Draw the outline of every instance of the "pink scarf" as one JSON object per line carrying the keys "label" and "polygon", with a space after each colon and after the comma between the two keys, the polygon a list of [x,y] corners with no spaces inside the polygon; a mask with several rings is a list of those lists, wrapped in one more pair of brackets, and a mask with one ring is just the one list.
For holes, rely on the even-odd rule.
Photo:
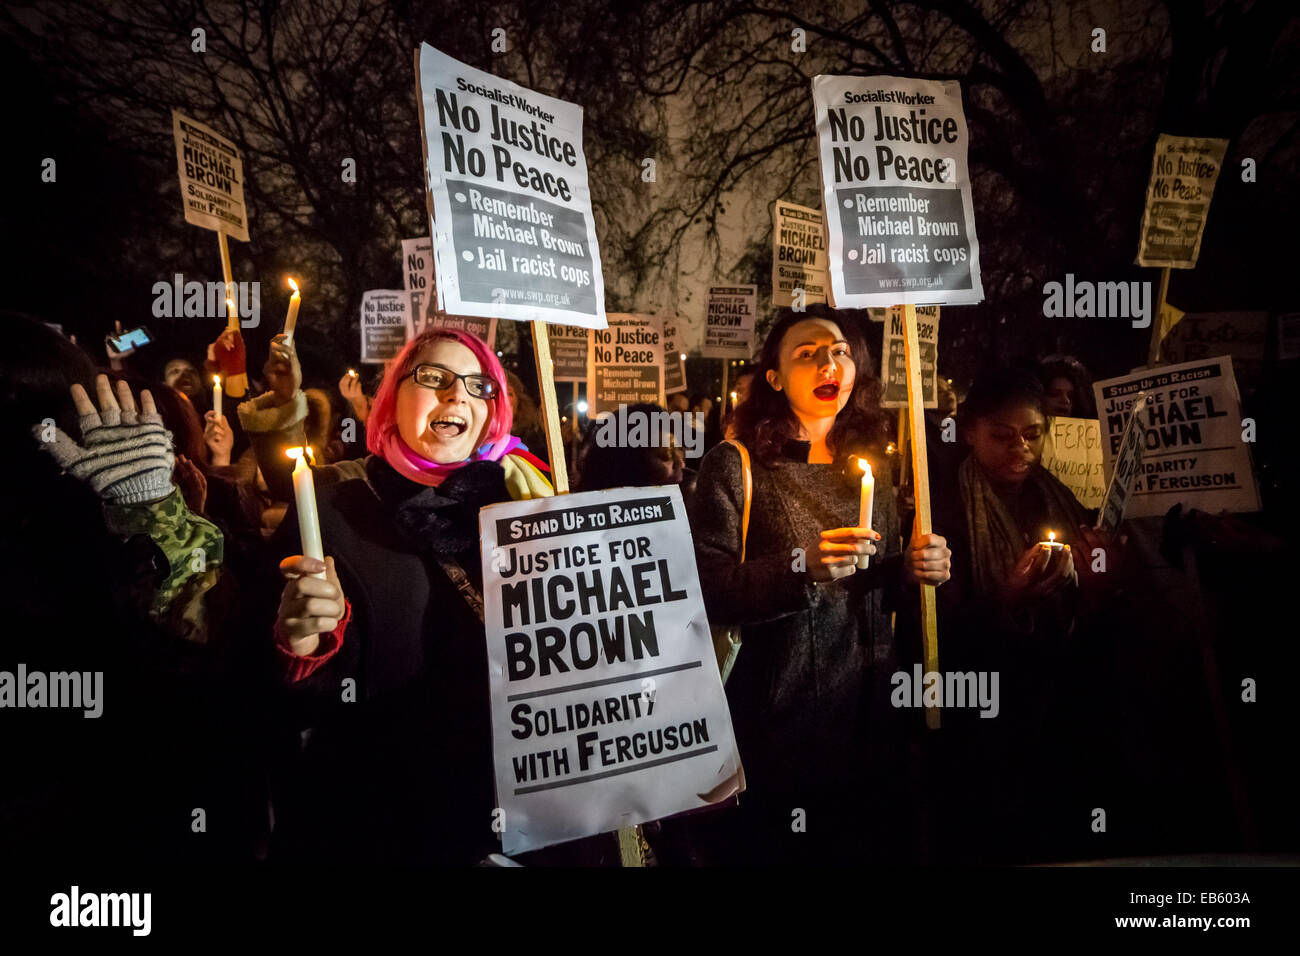
{"label": "pink scarf", "polygon": [[442,464],[424,458],[412,450],[401,438],[396,428],[392,428],[383,444],[383,457],[398,473],[419,484],[436,487],[453,472],[474,461],[498,461],[523,443],[518,437],[508,435],[495,443],[480,446],[469,458],[458,462]]}

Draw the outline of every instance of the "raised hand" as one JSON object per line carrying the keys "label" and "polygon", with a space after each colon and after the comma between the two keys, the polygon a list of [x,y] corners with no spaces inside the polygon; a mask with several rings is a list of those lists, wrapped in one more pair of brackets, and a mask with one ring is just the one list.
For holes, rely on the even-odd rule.
{"label": "raised hand", "polygon": [[71,385],[70,393],[80,418],[81,445],[56,427],[52,442],[41,441],[44,428],[35,425],[32,432],[63,469],[90,485],[105,502],[120,504],[140,504],[162,499],[172,492],[174,460],[170,433],[164,428],[150,392],[141,391],[139,412],[129,385],[118,381],[116,396],[107,376],[100,374],[95,382],[99,407],[98,412],[81,384]]}

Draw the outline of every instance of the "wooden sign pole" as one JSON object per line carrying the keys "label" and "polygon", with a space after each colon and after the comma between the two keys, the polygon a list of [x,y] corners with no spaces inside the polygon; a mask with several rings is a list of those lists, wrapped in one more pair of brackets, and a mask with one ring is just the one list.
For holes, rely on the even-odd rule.
{"label": "wooden sign pole", "polygon": [[[907,375],[908,411],[911,435],[913,488],[915,505],[915,532],[921,536],[932,533],[928,464],[924,417],[924,399],[919,350],[919,337],[915,306],[904,305],[905,352]],[[921,619],[924,653],[924,673],[938,672],[938,652],[935,589],[934,585],[922,584],[921,589]],[[926,707],[925,714],[927,727],[933,730],[940,727],[940,712],[938,708]]]}
{"label": "wooden sign pole", "polygon": [[1170,275],[1170,267],[1164,267],[1161,271],[1161,277],[1156,307],[1152,320],[1151,334],[1149,347],[1148,366],[1158,365],[1162,341],[1162,315],[1167,298]]}
{"label": "wooden sign pole", "polygon": [[[552,481],[557,496],[570,492],[564,452],[563,435],[560,426],[558,404],[555,388],[554,371],[545,322],[535,319],[532,323],[533,348],[548,451],[551,463]],[[644,862],[641,850],[641,827],[621,827],[617,832],[621,859],[623,867],[642,867]],[[575,402],[574,413],[576,419],[577,411]]]}

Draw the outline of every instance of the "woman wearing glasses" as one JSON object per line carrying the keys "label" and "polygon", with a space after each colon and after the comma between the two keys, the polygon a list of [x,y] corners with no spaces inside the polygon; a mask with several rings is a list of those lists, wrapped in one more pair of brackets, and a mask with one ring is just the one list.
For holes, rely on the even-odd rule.
{"label": "woman wearing glasses", "polygon": [[534,459],[510,433],[512,418],[502,366],[483,342],[466,333],[435,329],[410,341],[391,366],[378,391],[368,423],[365,475],[320,488],[318,504],[326,561],[302,556],[296,517],[289,513],[272,543],[285,581],[274,631],[289,690],[289,710],[303,741],[292,772],[276,797],[276,849],[286,857],[301,860],[471,865],[499,847],[495,830],[486,645],[481,613],[478,511],[487,504],[553,494]]}

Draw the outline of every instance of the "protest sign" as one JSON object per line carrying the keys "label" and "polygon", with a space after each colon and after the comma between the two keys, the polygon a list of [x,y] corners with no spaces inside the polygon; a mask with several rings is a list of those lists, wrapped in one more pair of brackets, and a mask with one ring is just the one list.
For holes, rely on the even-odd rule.
{"label": "protest sign", "polygon": [[559,382],[582,382],[587,380],[587,368],[590,331],[582,327],[561,325],[548,325],[547,330],[554,367],[554,381]]}
{"label": "protest sign", "polygon": [[685,391],[687,387],[685,375],[685,363],[682,357],[683,351],[679,337],[680,321],[677,316],[664,317],[664,388],[665,396],[676,392]]}
{"label": "protest sign", "polygon": [[491,348],[495,348],[495,339],[498,319],[448,315],[434,310],[428,316],[427,328],[446,328],[469,332],[482,340]]}
{"label": "protest sign", "polygon": [[417,80],[436,273],[438,308],[448,314],[579,325],[590,328],[605,327],[603,282],[582,140],[583,109],[472,68],[422,43],[418,53]]}
{"label": "protest sign", "polygon": [[708,627],[680,489],[668,486],[583,493],[490,505],[480,510],[485,628],[488,645],[494,759],[498,806],[504,811],[503,852],[510,854],[625,827],[723,800],[741,789],[740,763]]}
{"label": "protest sign", "polygon": [[1230,357],[1219,357],[1142,371],[1093,384],[1102,425],[1102,449],[1107,472],[1111,474],[1130,406],[1139,392],[1147,394],[1143,461],[1127,506],[1127,517],[1163,516],[1171,506],[1180,503],[1212,513],[1222,510],[1246,512],[1259,510],[1260,500],[1247,444],[1242,439],[1240,399]]}
{"label": "protest sign", "polygon": [[1105,493],[1105,484],[1099,420],[1058,416],[1050,418],[1040,464],[1069,489],[1083,506],[1090,509],[1099,507]]}
{"label": "protest sign", "polygon": [[967,158],[969,140],[958,83],[879,76],[816,76],[812,85],[828,237],[831,303],[840,309],[923,303],[948,305],[975,304],[983,299]]}
{"label": "protest sign", "polygon": [[1205,359],[1213,356],[1230,355],[1239,384],[1249,388],[1250,384],[1259,380],[1263,372],[1268,328],[1268,312],[1247,312],[1185,313],[1162,342],[1161,355],[1167,363],[1180,363]]}
{"label": "protest sign", "polygon": [[753,352],[753,336],[757,298],[757,287],[752,285],[710,287],[708,293],[705,338],[702,353],[704,358],[749,359]]}
{"label": "protest sign", "polygon": [[428,237],[402,239],[402,269],[404,289],[411,294],[413,328],[416,335],[424,331],[428,315],[434,308],[435,287],[432,244]]}
{"label": "protest sign", "polygon": [[1196,264],[1211,199],[1228,144],[1221,139],[1179,137],[1161,134],[1157,141],[1142,223],[1137,263],[1142,266],[1189,269]]}
{"label": "protest sign", "polygon": [[173,129],[184,214],[187,223],[217,231],[242,241],[249,242],[248,219],[244,199],[242,162],[235,144],[209,127],[172,110]]}
{"label": "protest sign", "polygon": [[411,294],[403,290],[370,290],[363,293],[360,316],[361,358],[362,363],[381,363],[396,357],[406,342],[413,334],[411,314]]}
{"label": "protest sign", "polygon": [[827,258],[825,224],[821,211],[777,199],[773,208],[773,229],[772,304],[777,307],[792,306],[794,289],[804,289],[804,304],[823,303],[827,301]]}
{"label": "protest sign", "polygon": [[606,412],[616,412],[620,404],[648,403],[663,404],[664,362],[662,320],[653,315],[609,313],[607,329],[593,331],[590,336],[588,355],[588,414],[592,419]]}
{"label": "protest sign", "polygon": [[1145,424],[1147,397],[1145,393],[1140,393],[1132,400],[1128,412],[1120,412],[1125,418],[1115,457],[1115,463],[1099,510],[1097,528],[1113,532],[1124,519],[1134,483],[1139,474],[1146,441],[1146,428]]}
{"label": "protest sign", "polygon": [[[904,311],[902,306],[895,306],[887,310],[888,321],[885,327],[881,353],[882,408],[904,408],[908,405],[907,366],[905,351]],[[939,315],[939,306],[916,306],[916,313],[924,403],[924,408],[937,408],[937,350]]]}

